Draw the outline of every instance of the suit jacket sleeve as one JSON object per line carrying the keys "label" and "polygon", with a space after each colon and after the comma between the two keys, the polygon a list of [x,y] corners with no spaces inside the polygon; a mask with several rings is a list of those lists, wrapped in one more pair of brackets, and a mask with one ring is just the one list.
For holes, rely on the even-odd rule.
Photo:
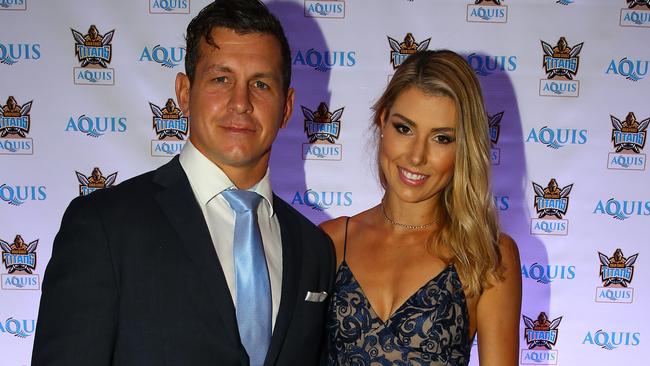
{"label": "suit jacket sleeve", "polygon": [[118,283],[115,269],[112,261],[105,230],[98,211],[92,204],[92,197],[84,197],[73,200],[65,212],[60,229],[54,241],[52,256],[45,273],[32,358],[32,366],[81,365],[103,366],[112,364],[112,360],[118,313]]}

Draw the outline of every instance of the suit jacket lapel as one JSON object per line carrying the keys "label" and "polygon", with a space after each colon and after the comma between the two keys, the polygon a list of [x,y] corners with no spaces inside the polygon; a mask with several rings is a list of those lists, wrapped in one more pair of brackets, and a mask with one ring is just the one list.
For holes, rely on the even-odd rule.
{"label": "suit jacket lapel", "polygon": [[234,307],[224,275],[201,210],[195,198],[188,180],[177,156],[168,163],[159,168],[154,174],[154,182],[164,187],[155,194],[155,198],[180,239],[180,243],[185,253],[195,265],[207,287],[207,291],[211,294],[217,310],[223,321],[223,326],[237,348],[240,344],[240,340]]}
{"label": "suit jacket lapel", "polygon": [[297,226],[292,223],[289,211],[283,206],[287,204],[274,195],[274,200],[273,204],[274,210],[277,215],[281,230],[282,250],[282,278],[281,299],[278,314],[276,320],[269,350],[265,362],[265,366],[274,365],[284,342],[293,314],[297,298],[299,275],[301,272],[301,256],[300,237]]}

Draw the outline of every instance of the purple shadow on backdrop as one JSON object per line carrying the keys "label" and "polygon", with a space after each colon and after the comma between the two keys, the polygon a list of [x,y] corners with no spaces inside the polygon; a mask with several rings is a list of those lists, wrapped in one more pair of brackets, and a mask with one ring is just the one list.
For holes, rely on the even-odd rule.
{"label": "purple shadow on backdrop", "polygon": [[[510,78],[508,68],[512,69],[512,65],[505,65],[504,69],[497,67],[493,70],[475,69],[479,62],[474,63],[469,61],[474,68],[480,81],[488,115],[493,117],[502,112],[497,143],[493,147],[493,152],[498,149],[498,164],[493,165],[492,182],[492,190],[499,213],[501,229],[512,237],[518,244],[522,266],[528,271],[532,266],[543,269],[544,273],[550,272],[548,254],[544,244],[537,235],[531,235],[531,219],[538,217],[533,208],[533,201],[526,199],[526,192],[533,189],[526,168],[526,154],[522,118],[518,108],[517,97]],[[554,279],[546,278],[528,278],[524,276],[522,280],[523,291],[522,314],[534,319],[543,311],[551,318],[555,318],[563,314],[550,314],[551,287]],[[492,60],[492,65],[497,64],[498,57],[482,54],[469,55],[484,60],[483,65]],[[520,350],[528,347],[524,344],[520,344]],[[520,317],[522,331],[524,326]]]}
{"label": "purple shadow on backdrop", "polygon": [[[270,163],[271,177],[275,193],[315,223],[319,223],[331,218],[326,205],[319,205],[317,197],[322,197],[323,191],[328,189],[325,182],[316,182],[317,186],[311,187],[307,185],[305,173],[305,162],[302,151],[303,145],[309,141],[304,131],[305,119],[301,110],[301,105],[313,111],[317,109],[320,103],[324,103],[329,107],[331,94],[329,87],[331,69],[314,67],[297,62],[292,66],[292,86],[295,90],[295,99],[294,110],[287,127],[280,131],[274,144]],[[291,48],[292,62],[296,57],[298,51],[304,55],[311,49],[323,55],[329,49],[322,31],[315,18],[305,17],[302,3],[283,1],[269,1],[266,5],[278,18],[283,26]]]}

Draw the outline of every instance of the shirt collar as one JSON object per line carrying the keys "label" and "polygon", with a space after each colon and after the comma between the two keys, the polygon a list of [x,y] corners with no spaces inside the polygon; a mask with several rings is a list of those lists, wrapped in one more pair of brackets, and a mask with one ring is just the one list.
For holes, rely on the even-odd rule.
{"label": "shirt collar", "polygon": [[[207,204],[210,200],[225,190],[236,188],[234,184],[224,172],[204,155],[188,140],[187,140],[180,154],[179,159],[182,167],[186,174],[198,201],[202,206]],[[268,167],[266,172],[262,179],[253,186],[249,190],[257,193],[263,197],[269,209],[269,217],[273,216],[274,212],[273,207],[273,195],[270,180],[270,173]]]}

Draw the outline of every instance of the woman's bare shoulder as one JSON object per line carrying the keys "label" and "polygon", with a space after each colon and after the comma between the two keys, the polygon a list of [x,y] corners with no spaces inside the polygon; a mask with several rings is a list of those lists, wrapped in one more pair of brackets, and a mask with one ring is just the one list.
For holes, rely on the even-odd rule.
{"label": "woman's bare shoulder", "polygon": [[342,216],[340,217],[323,222],[319,225],[321,229],[327,233],[333,241],[339,241],[344,239],[346,221],[350,218],[346,216]]}
{"label": "woman's bare shoulder", "polygon": [[341,262],[343,253],[343,248],[345,240],[345,231],[346,223],[350,217],[344,216],[333,219],[324,222],[319,225],[322,230],[330,237],[334,245],[335,250],[337,258],[337,266]]}
{"label": "woman's bare shoulder", "polygon": [[504,266],[509,267],[513,266],[518,269],[520,263],[519,252],[517,244],[514,239],[505,233],[501,233],[499,238],[498,245],[499,250],[501,257],[501,261]]}
{"label": "woman's bare shoulder", "polygon": [[370,209],[350,217],[344,216],[323,222],[319,225],[322,230],[326,232],[334,243],[338,261],[340,264],[342,258],[346,237],[355,234],[363,233],[370,228],[369,227],[372,222],[372,213],[375,208]]}

